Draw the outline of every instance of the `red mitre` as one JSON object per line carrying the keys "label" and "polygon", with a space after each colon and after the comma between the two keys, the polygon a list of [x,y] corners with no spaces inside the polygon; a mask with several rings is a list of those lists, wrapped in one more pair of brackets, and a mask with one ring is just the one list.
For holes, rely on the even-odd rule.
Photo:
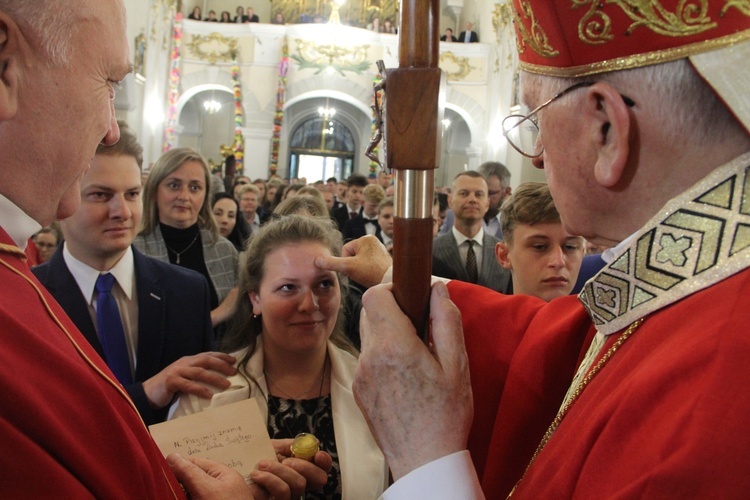
{"label": "red mitre", "polygon": [[676,60],[750,40],[750,4],[745,0],[513,0],[516,36],[521,68],[527,72],[560,77],[577,77],[603,72],[633,68]]}

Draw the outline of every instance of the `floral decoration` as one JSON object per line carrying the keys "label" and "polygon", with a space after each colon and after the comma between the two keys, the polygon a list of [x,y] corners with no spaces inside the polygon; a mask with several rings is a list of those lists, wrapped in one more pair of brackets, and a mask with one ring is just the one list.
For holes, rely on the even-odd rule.
{"label": "floral decoration", "polygon": [[242,173],[244,164],[244,138],[242,133],[242,129],[244,125],[244,114],[242,102],[242,90],[241,86],[239,62],[235,60],[232,67],[233,90],[234,100],[234,110],[235,132],[233,148],[236,162],[236,168],[237,172]]}
{"label": "floral decoration", "polygon": [[177,104],[179,97],[179,90],[181,74],[180,69],[181,58],[180,49],[182,38],[182,14],[177,11],[173,25],[173,34],[170,69],[169,76],[169,90],[167,98],[167,102],[168,106],[162,151],[166,152],[174,147],[175,141],[175,129],[177,117]]}
{"label": "floral decoration", "polygon": [[282,48],[282,56],[279,63],[278,83],[277,90],[276,109],[274,119],[273,131],[271,149],[271,156],[269,169],[271,175],[277,174],[278,166],[278,162],[281,134],[284,116],[285,94],[289,64],[289,59],[288,40],[285,38]]}

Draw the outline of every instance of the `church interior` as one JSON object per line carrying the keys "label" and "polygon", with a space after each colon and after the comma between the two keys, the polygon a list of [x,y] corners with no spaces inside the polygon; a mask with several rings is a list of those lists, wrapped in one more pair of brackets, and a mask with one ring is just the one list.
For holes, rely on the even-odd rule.
{"label": "church interior", "polygon": [[[238,170],[249,177],[266,179],[274,173],[283,178],[305,177],[309,182],[334,176],[341,180],[356,172],[366,175],[377,172],[379,166],[364,155],[374,133],[373,86],[381,80],[377,63],[382,60],[386,69],[398,67],[399,35],[383,30],[383,25],[399,28],[399,3],[392,0],[280,0],[244,5],[234,0],[126,0],[134,70],[119,90],[115,102],[117,117],[128,122],[144,146],[144,168],[155,161],[164,150],[181,145],[198,149],[218,172],[228,154],[235,155]],[[459,171],[476,169],[484,161],[500,161],[510,168],[513,186],[525,181],[543,181],[543,174],[506,144],[501,127],[503,118],[519,109],[517,58],[509,3],[471,0],[440,0],[439,34],[450,28],[457,37],[470,23],[479,37],[479,43],[439,42],[439,66],[443,73],[444,116],[441,121],[440,164],[435,174],[435,186],[447,185]],[[212,22],[204,20],[212,10],[218,19],[225,10],[232,19],[252,8],[260,22]]]}

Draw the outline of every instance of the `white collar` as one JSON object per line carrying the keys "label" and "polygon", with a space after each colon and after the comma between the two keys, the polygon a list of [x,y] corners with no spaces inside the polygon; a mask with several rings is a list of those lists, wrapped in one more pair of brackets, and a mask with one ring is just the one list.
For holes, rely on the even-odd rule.
{"label": "white collar", "polygon": [[474,241],[481,248],[484,236],[484,229],[483,224],[479,231],[475,234],[473,238],[468,238],[457,230],[454,225],[451,229],[453,234],[457,242],[458,247],[466,241],[470,239]]}
{"label": "white collar", "polygon": [[71,254],[66,244],[63,245],[63,258],[69,270],[73,276],[87,302],[91,303],[96,282],[100,274],[108,272],[113,275],[125,294],[128,300],[132,300],[134,293],[135,272],[132,248],[128,247],[127,251],[119,261],[110,269],[104,272],[99,271],[80,261]]}
{"label": "white collar", "polygon": [[0,225],[8,234],[15,243],[21,250],[25,249],[29,238],[41,229],[42,226],[6,197],[0,194]]}
{"label": "white collar", "polygon": [[638,232],[635,232],[626,238],[614,247],[608,248],[602,252],[601,257],[604,262],[608,264],[614,261],[614,259],[628,247],[632,241],[636,236]]}

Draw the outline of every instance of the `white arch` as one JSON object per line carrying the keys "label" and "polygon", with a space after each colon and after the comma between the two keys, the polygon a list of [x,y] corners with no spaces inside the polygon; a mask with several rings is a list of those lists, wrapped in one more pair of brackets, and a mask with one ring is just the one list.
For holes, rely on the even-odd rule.
{"label": "white arch", "polygon": [[234,95],[234,90],[223,85],[206,83],[208,84],[198,84],[188,89],[181,94],[176,104],[177,116],[181,115],[182,110],[186,104],[188,102],[197,94],[204,91],[213,90],[229,93],[229,94]]}
{"label": "white arch", "polygon": [[327,97],[342,101],[355,107],[363,112],[367,116],[371,116],[371,111],[370,107],[348,94],[339,91],[325,90],[313,90],[299,95],[286,101],[285,108],[286,109],[295,104],[307,100],[323,97]]}
{"label": "white arch", "polygon": [[481,106],[474,100],[463,93],[457,92],[450,88],[448,88],[446,99],[445,107],[457,113],[466,123],[470,133],[471,143],[481,142],[481,126],[484,122],[485,118],[485,113]]}

